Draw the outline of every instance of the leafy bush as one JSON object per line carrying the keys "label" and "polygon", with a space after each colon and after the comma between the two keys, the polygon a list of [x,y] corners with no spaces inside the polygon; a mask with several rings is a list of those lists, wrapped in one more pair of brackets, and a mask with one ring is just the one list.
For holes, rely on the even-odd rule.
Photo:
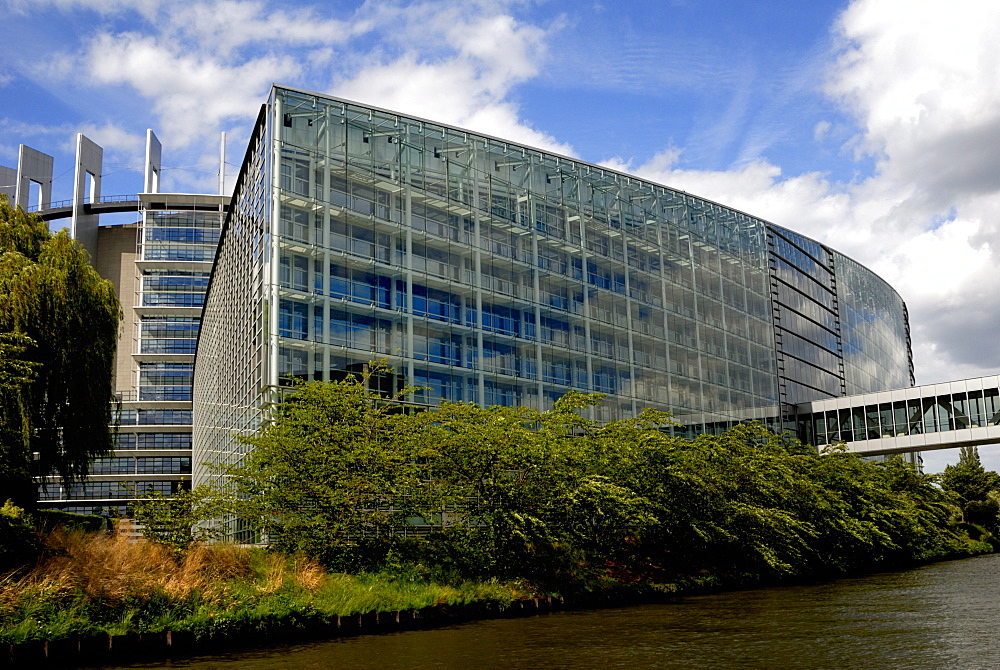
{"label": "leafy bush", "polygon": [[38,557],[41,546],[32,522],[23,509],[16,507],[8,499],[0,509],[0,573],[24,567]]}
{"label": "leafy bush", "polygon": [[42,532],[48,532],[58,528],[69,530],[79,530],[89,532],[97,532],[109,529],[109,522],[107,517],[97,515],[72,513],[54,509],[43,509],[35,511],[34,515]]}
{"label": "leafy bush", "polygon": [[[648,409],[636,418],[600,424],[581,415],[602,400],[601,394],[568,393],[549,410],[453,403],[409,414],[369,387],[370,375],[333,382],[301,383],[280,408],[276,420],[245,441],[253,447],[243,465],[224,471],[238,494],[233,501],[236,515],[262,531],[281,550],[305,553],[336,569],[367,570],[413,565],[436,577],[528,580],[541,590],[590,590],[612,578],[629,582],[683,583],[705,573],[732,584],[810,575],[825,575],[990,550],[986,541],[974,540],[955,522],[955,497],[897,457],[879,464],[836,449],[821,455],[808,446],[756,424],[739,425],[722,434],[686,439],[662,431],[670,415]],[[412,525],[422,526],[421,537],[413,539]],[[997,515],[985,502],[982,516]]]}

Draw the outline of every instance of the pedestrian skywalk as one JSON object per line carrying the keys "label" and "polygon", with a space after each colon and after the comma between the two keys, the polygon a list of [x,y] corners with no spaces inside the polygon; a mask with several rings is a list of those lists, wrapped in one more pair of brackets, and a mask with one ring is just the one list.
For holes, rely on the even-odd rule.
{"label": "pedestrian skywalk", "polygon": [[866,455],[888,454],[1000,443],[1000,374],[983,377],[809,402],[797,404],[798,432],[803,440],[820,447],[843,440],[850,451]]}

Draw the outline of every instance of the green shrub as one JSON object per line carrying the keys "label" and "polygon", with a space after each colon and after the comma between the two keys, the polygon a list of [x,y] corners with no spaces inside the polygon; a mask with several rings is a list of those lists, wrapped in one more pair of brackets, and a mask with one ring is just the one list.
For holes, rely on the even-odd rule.
{"label": "green shrub", "polygon": [[44,509],[36,511],[35,515],[40,531],[47,533],[57,528],[62,528],[66,530],[78,530],[86,532],[100,532],[109,528],[108,520],[105,516],[72,513],[54,509]]}
{"label": "green shrub", "polygon": [[32,522],[24,510],[12,504],[8,499],[0,510],[0,572],[5,572],[23,567],[37,559],[41,546]]}

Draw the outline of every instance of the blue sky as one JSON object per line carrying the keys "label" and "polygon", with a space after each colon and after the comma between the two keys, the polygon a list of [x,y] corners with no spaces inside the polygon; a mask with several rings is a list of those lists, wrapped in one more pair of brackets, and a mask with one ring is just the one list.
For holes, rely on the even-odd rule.
{"label": "blue sky", "polygon": [[[979,0],[649,1],[485,0],[287,2],[238,0],[0,0],[5,22],[0,53],[0,165],[15,166],[19,142],[56,156],[54,199],[71,196],[73,134],[83,132],[105,148],[104,194],[140,191],[144,129],[153,128],[164,144],[163,190],[210,191],[216,188],[219,132],[228,132],[231,183],[245,148],[246,137],[271,81],[325,92],[526,143],[611,166],[733,206],[822,240],[876,270],[901,292],[910,309],[918,384],[1000,372],[1000,281],[997,274],[1000,229],[1000,2]],[[983,449],[984,459],[1000,468],[1000,454]],[[951,456],[926,455],[932,470]]]}

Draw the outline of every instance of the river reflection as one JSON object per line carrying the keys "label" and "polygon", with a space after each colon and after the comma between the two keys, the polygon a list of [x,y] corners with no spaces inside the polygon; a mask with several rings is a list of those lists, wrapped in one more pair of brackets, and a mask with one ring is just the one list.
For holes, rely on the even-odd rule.
{"label": "river reflection", "polygon": [[1000,627],[1000,554],[939,564],[904,572],[886,573],[819,584],[687,597],[667,604],[559,613],[528,618],[465,623],[432,630],[365,636],[283,648],[200,657],[126,667],[169,667],[198,669],[383,668],[601,668],[991,668],[1000,667],[996,638]]}

